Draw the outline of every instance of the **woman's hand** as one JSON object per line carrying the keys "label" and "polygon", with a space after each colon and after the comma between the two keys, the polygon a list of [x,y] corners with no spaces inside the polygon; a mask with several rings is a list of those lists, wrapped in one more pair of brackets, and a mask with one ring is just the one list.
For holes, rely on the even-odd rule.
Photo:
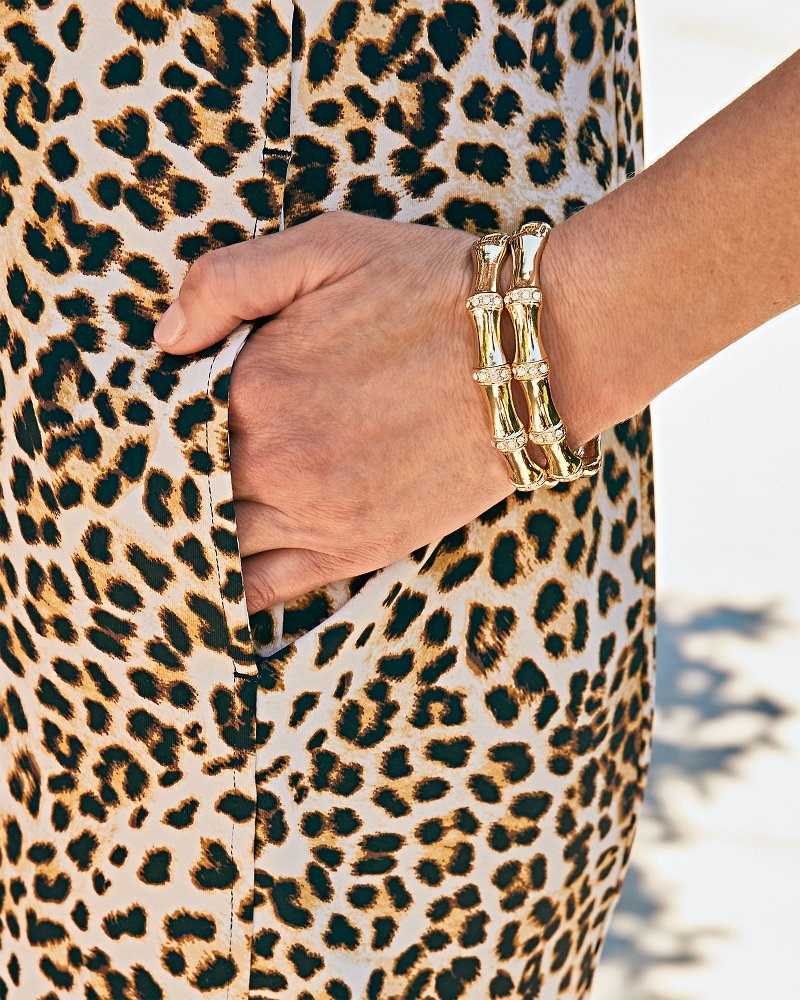
{"label": "woman's hand", "polygon": [[[471,377],[478,360],[474,329],[464,304],[472,285],[471,235],[458,230],[381,220],[345,212],[331,212],[284,231],[210,251],[192,264],[175,301],[159,323],[156,336],[164,349],[180,355],[200,350],[228,335],[241,321],[270,317],[253,330],[234,365],[230,395],[231,466],[246,596],[250,613],[292,598],[323,584],[379,568],[465,524],[513,491],[504,457],[493,447],[484,391]],[[165,334],[182,326],[183,334],[167,343]]]}

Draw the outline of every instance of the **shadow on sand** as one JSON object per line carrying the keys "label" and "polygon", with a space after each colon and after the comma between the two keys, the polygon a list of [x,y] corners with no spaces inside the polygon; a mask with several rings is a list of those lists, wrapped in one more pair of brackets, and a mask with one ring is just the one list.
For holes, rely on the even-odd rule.
{"label": "shadow on sand", "polygon": [[[791,714],[791,710],[755,690],[745,697],[733,695],[736,666],[726,665],[721,656],[693,657],[686,652],[692,638],[701,635],[739,638],[767,646],[786,627],[774,604],[748,609],[718,605],[695,611],[688,619],[677,620],[666,600],[658,607],[656,689],[656,707],[653,753],[642,818],[648,825],[648,834],[661,842],[679,843],[688,839],[672,816],[666,790],[675,776],[692,783],[705,795],[711,794],[713,780],[722,776],[736,777],[739,765],[755,752],[765,748],[780,749],[782,744],[776,737],[776,723]],[[602,962],[613,962],[624,978],[626,1000],[675,1000],[662,992],[645,992],[645,980],[656,966],[695,966],[703,963],[703,942],[727,933],[724,928],[700,927],[689,933],[668,928],[668,900],[659,895],[638,859],[635,844],[631,863],[603,951]],[[725,716],[749,719],[741,740],[710,746],[702,746],[703,731]],[[659,722],[679,712],[683,731],[697,736],[697,742],[678,743],[662,734]],[[645,936],[636,933],[636,926],[658,926],[658,952],[648,949]]]}

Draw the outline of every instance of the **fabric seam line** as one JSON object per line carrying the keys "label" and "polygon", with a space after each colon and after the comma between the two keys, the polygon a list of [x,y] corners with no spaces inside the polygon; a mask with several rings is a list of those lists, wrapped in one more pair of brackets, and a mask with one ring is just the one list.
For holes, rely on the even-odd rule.
{"label": "fabric seam line", "polygon": [[[211,529],[211,538],[217,573],[217,577],[224,622],[230,635],[230,624],[223,589],[219,557],[213,533],[215,526],[213,492],[210,469],[206,476],[210,511]],[[233,962],[232,934],[234,910],[234,887],[232,883],[230,893],[229,938],[228,958]],[[211,400],[210,386],[214,366],[224,347],[224,343],[213,356],[210,362],[206,389],[207,399]],[[206,450],[210,458],[211,452],[209,432],[210,416],[205,423]],[[234,853],[235,825],[232,818],[231,823],[231,833],[230,852],[233,859]],[[236,776],[236,769],[233,768],[233,791],[237,793]],[[231,657],[233,679],[235,686],[236,674],[236,668],[235,663]],[[230,981],[226,993],[226,1000],[230,999]]]}

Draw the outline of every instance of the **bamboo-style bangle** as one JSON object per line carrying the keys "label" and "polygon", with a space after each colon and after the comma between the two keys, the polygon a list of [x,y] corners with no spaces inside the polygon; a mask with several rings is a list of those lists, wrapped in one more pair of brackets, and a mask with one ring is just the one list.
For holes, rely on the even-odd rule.
{"label": "bamboo-style bangle", "polygon": [[539,336],[539,316],[542,304],[542,290],[540,284],[540,262],[551,227],[544,223],[527,223],[513,233],[508,242],[512,260],[512,279],[510,288],[502,298],[511,318],[515,329],[516,349],[511,376],[521,382],[528,406],[529,417],[528,438],[543,449],[547,461],[545,485],[549,486],[595,474],[599,470],[602,448],[600,434],[574,451],[566,444],[566,431],[550,392],[549,379],[550,365]]}
{"label": "bamboo-style bangle", "polygon": [[503,298],[497,288],[501,263],[505,256],[509,237],[496,232],[488,234],[475,242],[472,247],[475,263],[475,277],[472,292],[466,303],[474,322],[478,339],[479,367],[473,373],[473,377],[485,390],[491,421],[494,446],[504,455],[510,470],[510,479],[516,489],[533,490],[545,484],[545,473],[530,457],[526,450],[527,432],[514,407],[510,389],[512,373],[502,348],[500,333],[500,318],[503,307]]}
{"label": "bamboo-style bangle", "polygon": [[[478,340],[479,366],[472,376],[485,390],[491,418],[493,443],[508,461],[511,484],[517,489],[529,491],[595,474],[599,469],[602,451],[600,435],[574,451],[567,445],[565,428],[550,393],[549,381],[550,365],[539,338],[539,317],[542,301],[539,273],[540,261],[551,228],[546,223],[526,223],[509,236],[500,232],[488,233],[473,243],[475,277],[472,292],[466,303],[474,322]],[[516,347],[514,361],[509,365],[502,348],[500,333],[500,318],[504,306],[510,314],[515,331]],[[528,427],[524,426],[515,409],[510,390],[511,378],[521,382],[528,408]],[[498,292],[499,271],[508,249],[512,257],[512,284],[504,296]],[[547,462],[544,469],[534,462],[526,450],[527,439],[542,447]]]}

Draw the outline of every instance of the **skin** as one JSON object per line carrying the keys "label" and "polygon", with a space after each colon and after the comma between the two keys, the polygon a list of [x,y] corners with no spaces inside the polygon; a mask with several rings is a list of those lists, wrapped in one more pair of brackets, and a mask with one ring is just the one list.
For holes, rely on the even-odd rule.
{"label": "skin", "polygon": [[[210,251],[191,264],[176,299],[156,326],[155,338],[165,351],[185,355],[220,341],[245,320],[257,321],[234,366],[230,397],[231,467],[248,610],[252,613],[330,582],[383,566],[463,525],[512,492],[505,461],[492,445],[484,390],[470,377],[477,363],[474,327],[463,305],[472,287],[471,233],[331,211],[291,229]],[[800,214],[795,207],[800,183],[800,50],[654,164],[553,229],[542,259],[541,339],[551,363],[550,387],[573,447],[636,413],[684,375],[767,320],[800,302]],[[524,420],[525,405],[519,384],[512,383],[514,403]],[[510,323],[502,335],[507,357],[514,357]],[[534,461],[544,457],[529,443]]]}

